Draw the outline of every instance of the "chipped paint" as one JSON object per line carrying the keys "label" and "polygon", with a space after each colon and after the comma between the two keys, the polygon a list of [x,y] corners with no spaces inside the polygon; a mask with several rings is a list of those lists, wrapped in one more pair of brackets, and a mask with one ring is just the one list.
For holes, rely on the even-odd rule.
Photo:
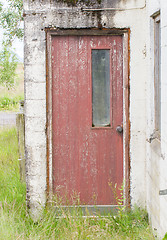
{"label": "chipped paint", "polygon": [[[103,0],[100,7],[123,8],[137,8],[132,10],[91,12],[82,11],[78,4],[76,7],[70,7],[66,4],[51,0],[37,1],[24,0],[25,31],[25,82],[34,82],[34,88],[26,87],[25,98],[26,137],[27,161],[27,165],[33,163],[34,171],[34,175],[31,174],[30,168],[27,168],[27,199],[29,199],[30,210],[34,216],[38,214],[38,208],[45,205],[46,199],[46,190],[47,186],[52,187],[52,144],[52,127],[51,122],[52,110],[52,106],[46,107],[46,97],[48,102],[52,102],[51,83],[47,80],[47,95],[43,91],[38,99],[34,89],[38,89],[41,83],[46,86],[46,68],[48,80],[51,79],[51,72],[47,70],[51,69],[51,57],[48,56],[47,65],[48,69],[46,67],[46,32],[63,31],[69,34],[70,29],[76,29],[76,35],[80,30],[85,29],[85,36],[88,32],[94,34],[94,29],[99,29],[109,34],[117,34],[125,36],[126,31],[130,28],[129,35],[129,69],[131,72],[129,82],[127,80],[128,76],[128,72],[124,67],[124,74],[126,94],[128,94],[129,83],[131,87],[130,98],[132,100],[130,105],[131,137],[130,147],[131,159],[131,194],[132,204],[136,203],[145,207],[146,196],[145,191],[145,151],[142,150],[145,148],[145,132],[144,128],[146,120],[145,117],[145,90],[142,85],[146,75],[146,62],[147,56],[143,58],[143,50],[146,43],[145,36],[140,33],[146,31],[145,26],[146,13],[144,9],[139,9],[145,2],[140,0],[114,1]],[[128,110],[125,109],[129,100],[124,98],[124,113],[124,127],[128,121]],[[33,119],[37,119],[42,122],[42,125],[36,134],[36,124],[29,124]],[[96,160],[92,155],[92,174],[96,172]],[[47,35],[47,51],[51,51],[51,47],[49,44],[51,35]],[[46,155],[49,155],[47,172],[48,176],[46,183]],[[126,167],[129,163],[128,158],[130,153],[125,151],[123,156],[126,156]],[[85,161],[88,154],[87,149],[82,153]],[[129,137],[124,143],[128,149]],[[46,139],[45,130],[48,136],[47,147],[46,149]],[[124,128],[128,137],[129,133],[129,129]],[[124,173],[129,178],[128,168]],[[126,192],[128,197],[129,187],[129,182]],[[35,173],[35,165],[39,168]],[[36,157],[42,152],[41,158]],[[29,155],[27,154],[33,150],[33,154]],[[92,91],[89,85],[88,92]],[[67,128],[67,137],[70,132]],[[94,137],[98,133],[94,131]],[[62,150],[60,154],[65,154]],[[40,189],[37,188],[40,183]],[[86,66],[82,66],[82,70]],[[32,141],[32,133],[34,137]],[[55,91],[60,91],[56,88]],[[85,146],[86,149],[90,146]],[[74,87],[72,83],[70,86]]]}

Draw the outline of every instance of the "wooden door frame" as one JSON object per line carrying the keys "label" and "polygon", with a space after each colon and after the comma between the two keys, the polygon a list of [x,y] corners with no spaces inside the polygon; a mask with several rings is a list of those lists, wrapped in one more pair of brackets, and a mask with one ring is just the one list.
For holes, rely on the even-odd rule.
{"label": "wooden door frame", "polygon": [[104,36],[121,35],[123,38],[123,130],[124,128],[123,135],[123,168],[124,190],[124,205],[130,206],[130,157],[129,153],[130,133],[129,108],[130,101],[129,94],[129,90],[130,88],[129,83],[130,67],[129,69],[130,63],[129,65],[130,57],[129,45],[130,39],[130,29],[101,29],[103,30],[95,29],[60,29],[48,28],[44,31],[46,31],[46,141],[47,147],[46,152],[47,150],[47,198],[48,200],[52,199],[52,192],[53,194],[52,185],[52,70],[51,47],[51,40],[53,36]]}

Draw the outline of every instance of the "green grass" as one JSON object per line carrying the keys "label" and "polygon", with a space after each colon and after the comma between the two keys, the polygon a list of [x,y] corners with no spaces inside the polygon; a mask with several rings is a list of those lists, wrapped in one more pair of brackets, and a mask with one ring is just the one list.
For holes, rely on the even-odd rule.
{"label": "green grass", "polygon": [[17,78],[13,87],[14,88],[8,89],[7,87],[3,86],[0,85],[0,111],[18,111],[19,109],[19,102],[20,100],[24,100],[24,68],[22,63],[19,63],[17,67],[16,74],[17,72]]}
{"label": "green grass", "polygon": [[19,109],[19,102],[23,100],[24,98],[24,96],[22,95],[18,95],[11,97],[8,95],[3,95],[5,96],[1,96],[0,99],[0,111],[5,111],[3,110],[7,111],[5,110],[10,111],[18,111]]}
{"label": "green grass", "polygon": [[25,199],[26,191],[25,184],[20,182],[19,171],[17,136],[15,128],[8,130],[1,130],[0,133],[0,240],[14,240],[18,239],[25,240],[47,240],[62,239],[62,240],[69,239],[80,240],[91,239],[89,240],[98,239],[127,239],[131,240],[144,239],[149,240],[154,239],[148,223],[147,213],[143,210],[136,208],[132,211],[118,212],[118,215],[109,215],[105,217],[100,216],[94,217],[83,217],[80,209],[70,213],[59,206],[58,207],[61,212],[61,217],[58,218],[55,212],[55,205],[46,207],[41,218],[38,222],[33,222],[27,212]]}

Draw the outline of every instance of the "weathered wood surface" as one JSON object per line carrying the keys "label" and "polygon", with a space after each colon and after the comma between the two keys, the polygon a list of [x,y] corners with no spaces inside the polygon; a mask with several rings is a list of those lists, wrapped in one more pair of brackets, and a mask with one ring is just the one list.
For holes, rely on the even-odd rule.
{"label": "weathered wood surface", "polygon": [[16,122],[18,138],[19,154],[20,170],[20,177],[22,181],[25,181],[25,131],[24,133],[25,129],[25,125],[24,114],[22,113],[18,113],[16,118]]}
{"label": "weathered wood surface", "polygon": [[[123,181],[123,143],[122,134],[116,132],[116,127],[122,124],[123,120],[123,63],[122,36],[56,36],[52,38],[52,71],[53,81],[52,92],[53,130],[53,183],[54,193],[58,193],[66,200],[65,198],[72,200],[72,195],[79,195],[82,204],[91,204],[108,205],[115,204],[114,195],[108,183],[118,184],[119,188]],[[111,91],[110,127],[92,127],[92,93],[91,70],[91,49],[109,49],[111,61],[111,77],[110,81]]]}

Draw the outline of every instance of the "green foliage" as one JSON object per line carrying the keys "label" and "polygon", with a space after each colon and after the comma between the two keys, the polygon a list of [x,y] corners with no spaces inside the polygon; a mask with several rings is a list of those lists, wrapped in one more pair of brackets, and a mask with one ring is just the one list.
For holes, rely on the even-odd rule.
{"label": "green foliage", "polygon": [[9,88],[13,87],[15,78],[16,77],[15,70],[16,72],[17,62],[16,55],[13,53],[12,48],[12,44],[14,39],[17,38],[22,39],[23,37],[23,28],[21,24],[23,20],[23,0],[7,0],[8,4],[6,8],[3,8],[3,5],[4,4],[0,3],[0,27],[3,28],[4,32],[3,37],[3,45],[2,43],[3,48],[0,54],[0,83],[1,85],[5,85]]}
{"label": "green foliage", "polygon": [[17,59],[15,54],[11,52],[11,50],[5,46],[1,53],[0,54],[0,84],[7,87],[9,89],[13,87],[15,82],[16,77]]}
{"label": "green foliage", "polygon": [[18,146],[16,128],[11,128],[13,129],[7,129],[3,131],[1,129],[0,134],[0,201],[2,205],[7,204],[11,204],[15,203],[15,207],[20,205],[20,200],[23,201],[23,199],[21,200],[22,193],[23,194],[25,198],[25,188],[24,184],[21,183],[19,177],[19,164],[18,157],[19,159],[18,150]]}
{"label": "green foliage", "polygon": [[[117,184],[113,185],[112,182],[109,182],[108,184],[111,189],[111,191],[112,191],[114,195],[114,199],[116,200],[116,204],[118,205],[117,207],[118,213],[121,217],[123,215],[126,208],[126,207],[125,203],[126,199],[124,196],[124,191],[125,185],[124,181],[120,188],[116,186],[118,185]],[[119,191],[119,196],[118,194]]]}
{"label": "green foliage", "polygon": [[166,233],[163,239],[161,240],[166,240],[167,238],[167,233]]}
{"label": "green foliage", "polygon": [[0,97],[0,111],[7,110],[12,111],[10,110],[14,110],[18,111],[19,109],[19,102],[24,99],[24,97],[20,95],[12,97],[8,96],[10,95],[7,95]]}
{"label": "green foliage", "polygon": [[27,211],[25,199],[26,191],[25,184],[21,182],[20,183],[18,153],[17,134],[15,129],[8,130],[1,130],[0,133],[0,240],[11,240],[15,239],[28,240],[38,240],[36,239],[45,240],[53,240],[57,239],[68,240],[79,240],[88,239],[92,240],[94,239],[98,240],[105,239],[115,239],[119,240],[126,239],[132,240],[133,239],[152,240],[154,239],[149,226],[147,213],[143,210],[136,208],[132,211],[125,211],[121,216],[118,214],[109,214],[106,216],[92,216],[84,217],[80,207],[74,208],[73,210],[65,209],[60,205],[57,200],[54,201],[47,206],[38,222],[33,222]]}
{"label": "green foliage", "polygon": [[9,239],[9,240],[18,239],[14,237],[16,231],[15,227],[18,223],[18,229],[21,225],[18,221],[17,214],[19,214],[19,218],[25,215],[25,211],[22,212],[22,209],[25,208],[25,184],[20,182],[19,169],[19,164],[18,157],[19,159],[18,150],[18,146],[16,129],[12,129],[6,130],[0,130],[0,240],[4,240]]}
{"label": "green foliage", "polygon": [[23,28],[21,25],[21,24],[23,20],[23,0],[7,0],[8,4],[7,8],[2,8],[2,4],[1,2],[0,15],[0,25],[4,30],[4,45],[7,46],[11,46],[13,41],[15,38],[16,37],[20,39],[24,38],[23,37]]}

